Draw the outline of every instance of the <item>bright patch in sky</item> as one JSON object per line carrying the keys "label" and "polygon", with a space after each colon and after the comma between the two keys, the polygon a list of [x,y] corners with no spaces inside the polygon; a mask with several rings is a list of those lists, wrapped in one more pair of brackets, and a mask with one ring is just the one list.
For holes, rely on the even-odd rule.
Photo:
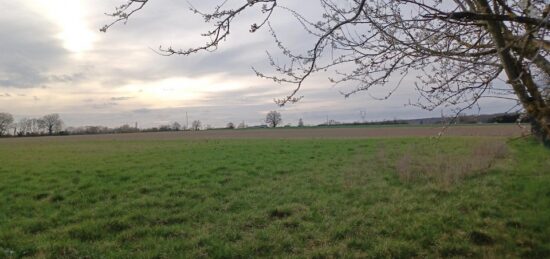
{"label": "bright patch in sky", "polygon": [[83,5],[81,1],[69,0],[34,0],[30,2],[33,9],[39,14],[43,15],[48,19],[55,23],[60,28],[60,33],[56,36],[63,41],[63,47],[68,50],[75,53],[79,53],[87,51],[91,49],[97,36],[90,28],[87,24]]}
{"label": "bright patch in sky", "polygon": [[151,108],[160,108],[170,106],[199,105],[213,93],[218,93],[226,91],[236,90],[242,88],[242,84],[229,80],[224,81],[214,76],[194,79],[190,78],[176,77],[154,82],[130,84],[120,88],[120,94],[135,94],[136,99],[140,100],[142,103],[146,103]]}

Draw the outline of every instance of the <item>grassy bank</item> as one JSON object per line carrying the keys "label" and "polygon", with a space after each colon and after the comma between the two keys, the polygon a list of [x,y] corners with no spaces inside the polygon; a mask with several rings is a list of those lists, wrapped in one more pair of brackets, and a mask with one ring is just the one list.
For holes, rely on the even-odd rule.
{"label": "grassy bank", "polygon": [[0,143],[0,257],[38,257],[67,258],[82,257],[137,258],[286,256],[423,257],[458,256],[501,256],[550,257],[550,152],[531,142],[520,140],[505,145],[501,139],[465,138],[449,138],[436,142],[427,138],[401,138],[396,139],[340,140],[272,140],[114,141],[78,142],[48,141]]}

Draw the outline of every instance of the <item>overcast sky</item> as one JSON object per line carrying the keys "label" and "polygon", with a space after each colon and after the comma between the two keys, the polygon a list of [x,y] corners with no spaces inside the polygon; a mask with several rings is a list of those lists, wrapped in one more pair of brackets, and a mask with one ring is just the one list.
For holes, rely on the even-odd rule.
{"label": "overcast sky", "polygon": [[[47,113],[59,113],[67,126],[98,125],[115,126],[137,122],[142,128],[178,121],[184,124],[186,111],[190,121],[197,119],[213,126],[222,126],[231,121],[237,123],[244,120],[249,125],[260,124],[269,110],[281,110],[284,123],[296,124],[300,117],[307,124],[320,123],[328,118],[340,121],[359,121],[361,111],[366,111],[368,120],[398,119],[438,116],[441,110],[430,113],[405,104],[418,99],[411,82],[405,82],[400,90],[387,101],[377,101],[370,96],[384,96],[386,89],[374,89],[368,93],[360,93],[346,99],[340,93],[343,89],[330,83],[326,75],[316,74],[306,82],[301,93],[305,98],[299,103],[280,108],[272,100],[283,97],[291,91],[290,86],[281,86],[255,76],[252,66],[266,72],[270,71],[265,52],[277,50],[267,30],[252,34],[248,32],[250,24],[256,21],[253,16],[243,16],[239,23],[234,25],[229,39],[215,53],[202,53],[192,56],[162,57],[151,51],[160,45],[187,48],[206,42],[199,35],[210,28],[200,18],[190,12],[186,0],[153,0],[125,25],[121,24],[102,34],[98,29],[112,20],[104,14],[124,2],[113,0],[0,0],[0,75],[0,111],[14,114],[16,118],[41,116]],[[290,17],[279,10],[273,22],[275,28],[289,46],[302,50],[311,45]],[[482,102],[482,113],[504,112],[511,105],[494,99]],[[315,0],[300,1],[297,7],[307,16],[314,17],[319,14]],[[191,1],[200,8],[203,1]]]}

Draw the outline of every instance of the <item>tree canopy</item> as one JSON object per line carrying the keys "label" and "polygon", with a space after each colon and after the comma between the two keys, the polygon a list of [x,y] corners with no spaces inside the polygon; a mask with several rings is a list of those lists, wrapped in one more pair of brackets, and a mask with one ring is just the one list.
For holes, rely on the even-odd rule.
{"label": "tree canopy", "polygon": [[4,135],[12,123],[13,123],[14,119],[12,115],[8,113],[0,113],[0,136]]}
{"label": "tree canopy", "polygon": [[269,127],[276,127],[282,123],[282,117],[280,113],[276,111],[270,111],[266,116],[265,122],[267,123]]}

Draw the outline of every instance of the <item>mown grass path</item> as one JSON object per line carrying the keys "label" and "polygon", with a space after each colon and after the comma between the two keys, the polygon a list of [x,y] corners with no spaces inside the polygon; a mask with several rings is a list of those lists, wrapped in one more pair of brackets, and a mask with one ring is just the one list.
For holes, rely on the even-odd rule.
{"label": "mown grass path", "polygon": [[0,144],[0,257],[74,258],[78,257],[105,258],[244,257],[260,256],[295,257],[414,257],[471,256],[550,257],[550,152],[527,140],[510,143],[507,158],[500,159],[491,167],[447,185],[424,177],[405,182],[399,175],[397,162],[407,151],[428,162],[438,153],[453,154],[456,158],[472,154],[471,146],[483,138],[444,138],[438,142],[425,138],[397,138],[360,140],[278,140],[82,141],[58,141],[8,142]]}

